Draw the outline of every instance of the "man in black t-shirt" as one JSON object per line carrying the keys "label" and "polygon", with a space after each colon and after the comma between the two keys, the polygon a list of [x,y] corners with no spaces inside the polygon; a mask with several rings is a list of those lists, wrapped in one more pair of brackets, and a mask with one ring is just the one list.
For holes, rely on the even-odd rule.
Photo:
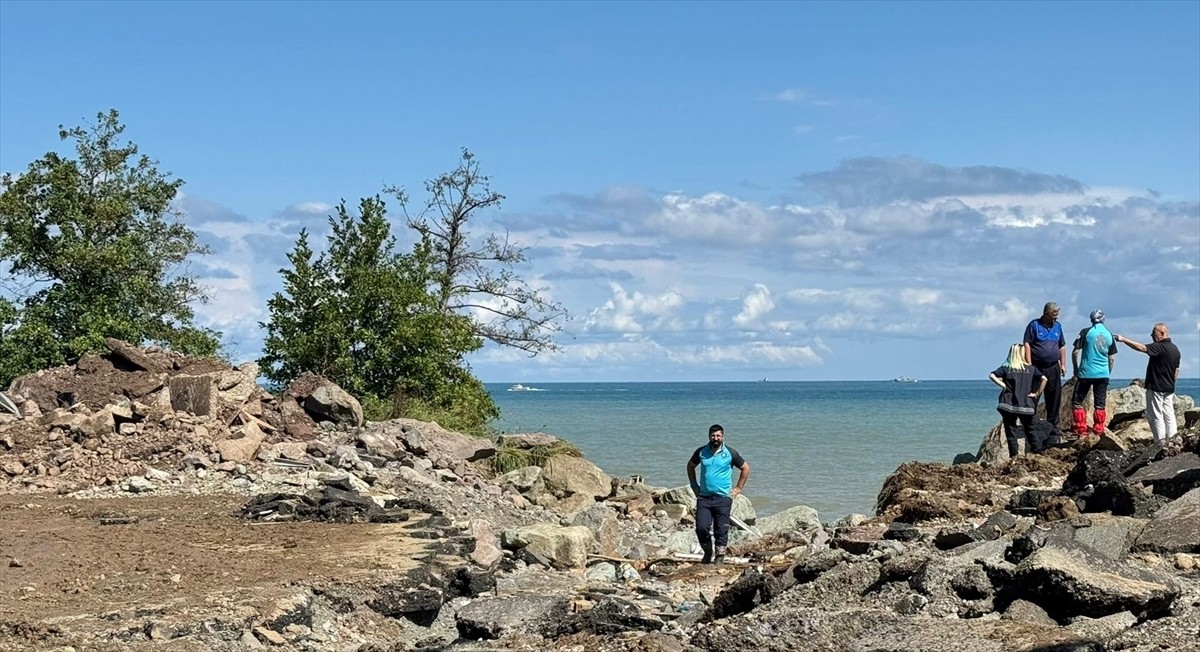
{"label": "man in black t-shirt", "polygon": [[1177,434],[1177,423],[1174,406],[1175,383],[1178,376],[1181,357],[1180,351],[1170,338],[1166,323],[1156,323],[1151,332],[1152,343],[1147,345],[1131,340],[1120,335],[1115,335],[1115,341],[1124,343],[1131,348],[1149,355],[1144,384],[1146,393],[1146,416],[1156,443],[1163,443]]}

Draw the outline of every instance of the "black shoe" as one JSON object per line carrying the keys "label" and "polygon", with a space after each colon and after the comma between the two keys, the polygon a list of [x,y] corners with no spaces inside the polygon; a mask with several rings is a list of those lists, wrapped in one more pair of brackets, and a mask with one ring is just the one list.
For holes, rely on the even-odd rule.
{"label": "black shoe", "polygon": [[702,548],[704,553],[703,557],[700,563],[705,564],[713,564],[713,552],[711,547]]}

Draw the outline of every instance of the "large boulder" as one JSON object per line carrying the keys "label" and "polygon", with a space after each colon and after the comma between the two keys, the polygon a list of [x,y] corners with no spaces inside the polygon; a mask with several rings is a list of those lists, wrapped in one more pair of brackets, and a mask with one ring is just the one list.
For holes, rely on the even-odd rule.
{"label": "large boulder", "polygon": [[597,466],[584,458],[570,455],[558,455],[548,459],[543,468],[543,477],[547,491],[565,495],[582,494],[602,498],[608,497],[612,490],[612,479]]}
{"label": "large boulder", "polygon": [[1119,561],[1124,559],[1147,524],[1147,520],[1123,516],[1114,516],[1106,514],[1093,514],[1086,517],[1087,526],[1081,526],[1079,521],[1062,520],[1051,523],[1045,533],[1045,545],[1073,549],[1081,546],[1110,560]]}
{"label": "large boulder", "polygon": [[1193,489],[1200,488],[1200,456],[1190,451],[1153,462],[1139,469],[1128,478],[1132,482],[1140,482],[1153,487],[1154,493],[1172,498],[1180,497]]}
{"label": "large boulder", "polygon": [[310,395],[306,397],[302,404],[306,411],[316,416],[318,420],[331,421],[352,426],[360,426],[363,422],[363,411],[360,402],[344,390],[329,380],[315,389]]}
{"label": "large boulder", "polygon": [[459,635],[465,640],[490,640],[521,632],[531,632],[541,629],[549,623],[561,620],[567,613],[567,602],[564,598],[545,595],[511,595],[479,598],[463,606],[456,614],[456,625]]}
{"label": "large boulder", "polygon": [[1039,605],[1060,620],[1077,616],[1096,618],[1128,610],[1143,619],[1166,614],[1180,590],[1167,576],[1103,558],[1080,547],[1071,549],[1054,546],[1046,546],[1035,551],[1017,565],[1014,577],[1023,597]]}
{"label": "large boulder", "polygon": [[1162,553],[1200,553],[1200,487],[1169,503],[1158,511],[1139,536],[1134,546],[1136,550],[1150,551]]}
{"label": "large boulder", "polygon": [[1141,460],[1138,455],[1119,451],[1093,449],[1084,455],[1070,472],[1064,482],[1061,494],[1074,498],[1083,512],[1109,512],[1119,515],[1147,518],[1166,500],[1153,494],[1139,483],[1129,481],[1125,475],[1126,471]]}
{"label": "large boulder", "polygon": [[763,534],[775,532],[787,533],[807,531],[821,529],[822,525],[816,510],[807,506],[799,505],[790,508],[782,512],[758,519],[755,525]]}
{"label": "large boulder", "polygon": [[597,553],[607,556],[616,556],[620,540],[620,532],[616,511],[604,503],[593,503],[592,505],[577,512],[572,521],[572,525],[587,527],[592,533],[595,540],[593,547]]}
{"label": "large boulder", "polygon": [[559,569],[582,568],[586,563],[588,552],[594,539],[593,533],[588,527],[582,526],[561,527],[556,525],[543,523],[531,526],[510,529],[503,532],[501,539],[503,547],[514,550],[525,548],[539,557],[549,560],[554,567]]}
{"label": "large boulder", "polygon": [[223,461],[242,463],[248,462],[255,457],[260,446],[265,441],[265,435],[257,425],[252,422],[243,426],[239,433],[234,434],[231,438],[216,442],[215,446]]}
{"label": "large boulder", "polygon": [[411,419],[395,419],[387,423],[397,439],[405,444],[405,448],[417,455],[417,450],[423,451],[425,457],[444,468],[454,468],[458,462],[475,462],[492,457],[496,452],[496,447],[490,440],[472,437],[445,429],[436,423],[418,421]]}
{"label": "large boulder", "polygon": [[687,484],[682,486],[673,488],[666,491],[657,496],[656,501],[661,504],[677,504],[686,506],[691,509],[694,509],[696,502],[696,495]]}
{"label": "large boulder", "polygon": [[755,525],[757,519],[757,515],[751,500],[744,494],[740,494],[732,500],[731,515],[733,517],[739,519],[748,525]]}
{"label": "large boulder", "polygon": [[541,494],[544,488],[542,469],[536,466],[529,466],[513,470],[496,478],[495,483],[501,486],[511,486],[523,495],[534,496]]}
{"label": "large boulder", "polygon": [[1124,422],[1144,417],[1144,413],[1146,408],[1145,391],[1143,387],[1132,385],[1114,388],[1110,387],[1106,397],[1106,410],[1110,427],[1114,427]]}

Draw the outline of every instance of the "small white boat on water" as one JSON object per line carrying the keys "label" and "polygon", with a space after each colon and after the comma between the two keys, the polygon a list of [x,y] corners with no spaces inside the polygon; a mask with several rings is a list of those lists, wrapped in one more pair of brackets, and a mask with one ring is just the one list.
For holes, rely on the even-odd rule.
{"label": "small white boat on water", "polygon": [[528,386],[523,385],[519,383],[513,385],[509,387],[506,391],[513,392],[535,392],[546,391],[539,388]]}
{"label": "small white boat on water", "polygon": [[900,376],[893,379],[893,382],[902,383],[916,383],[921,382],[917,379],[905,376]]}

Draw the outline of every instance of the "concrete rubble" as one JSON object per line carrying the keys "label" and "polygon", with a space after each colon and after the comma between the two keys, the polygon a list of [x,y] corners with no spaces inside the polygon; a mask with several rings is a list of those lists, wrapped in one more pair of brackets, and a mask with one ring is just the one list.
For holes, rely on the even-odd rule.
{"label": "concrete rubble", "polygon": [[[875,516],[851,515],[826,524],[806,505],[761,518],[743,497],[734,512],[753,532],[737,531],[729,556],[746,561],[713,566],[695,563],[690,489],[646,486],[639,478],[613,478],[581,456],[545,453],[563,448],[552,434],[528,433],[481,441],[414,419],[365,423],[358,401],[328,380],[305,374],[275,396],[258,387],[254,365],[231,366],[111,340],[108,354],[18,379],[5,391],[18,413],[0,412],[0,521],[1,556],[0,650],[50,649],[127,650],[549,650],[642,652],[852,650],[1194,650],[1200,637],[1200,422],[1186,409],[1187,429],[1165,447],[1146,443],[1139,418],[1123,413],[1102,442],[1051,442],[1035,454],[956,465],[911,463],[901,466],[882,486]],[[40,574],[61,561],[40,554],[21,524],[56,518],[42,535],[52,539],[59,522],[92,528],[74,541],[95,541],[92,573],[67,568],[53,582]],[[498,460],[517,457],[541,464],[497,469]],[[107,587],[118,575],[135,600]]]}

